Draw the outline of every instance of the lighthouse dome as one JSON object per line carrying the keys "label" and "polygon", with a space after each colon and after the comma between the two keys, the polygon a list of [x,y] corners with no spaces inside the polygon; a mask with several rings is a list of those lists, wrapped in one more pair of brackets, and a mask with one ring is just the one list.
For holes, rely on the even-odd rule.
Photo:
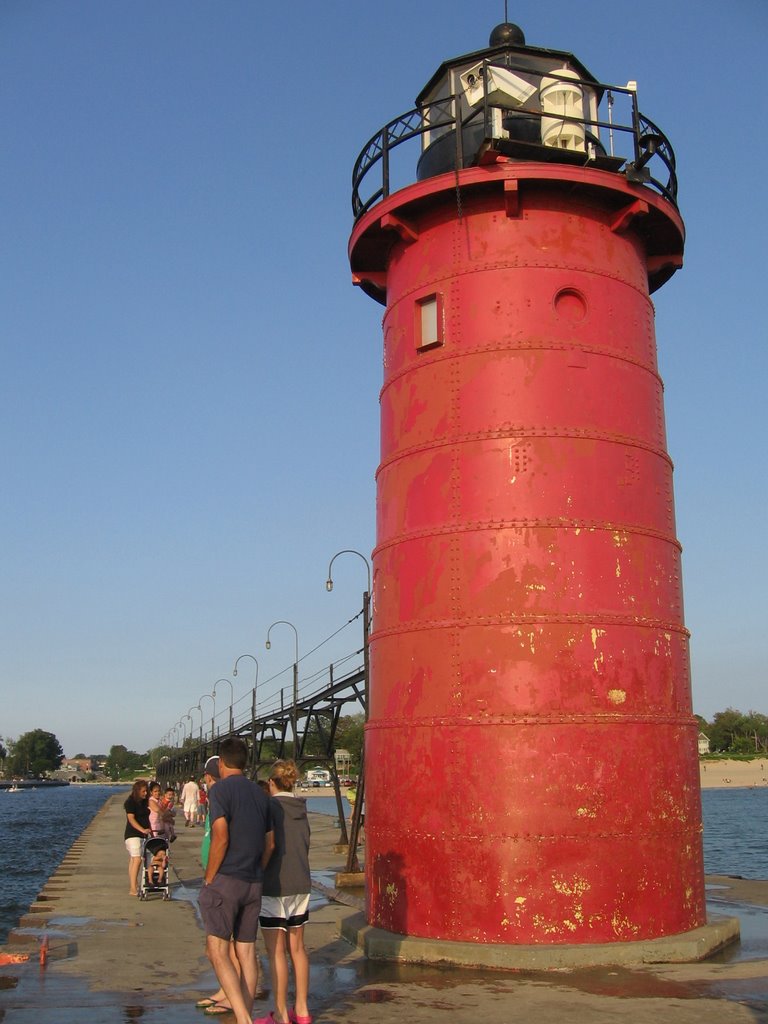
{"label": "lighthouse dome", "polygon": [[514,23],[505,22],[496,26],[492,31],[489,38],[489,47],[506,46],[525,46],[525,38],[523,30]]}

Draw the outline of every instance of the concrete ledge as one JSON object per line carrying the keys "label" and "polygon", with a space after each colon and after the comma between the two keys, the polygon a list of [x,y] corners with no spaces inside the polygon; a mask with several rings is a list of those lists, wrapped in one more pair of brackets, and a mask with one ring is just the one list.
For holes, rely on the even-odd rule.
{"label": "concrete ledge", "polygon": [[365,872],[338,872],[335,876],[335,884],[337,888],[362,888],[365,884]]}
{"label": "concrete ledge", "polygon": [[682,963],[701,961],[738,939],[740,934],[738,918],[712,915],[705,926],[677,935],[639,941],[598,944],[525,945],[483,944],[430,939],[400,935],[367,925],[365,914],[357,913],[341,920],[340,935],[361,950],[369,959],[428,964],[442,964],[462,967],[507,970],[540,970],[607,965]]}

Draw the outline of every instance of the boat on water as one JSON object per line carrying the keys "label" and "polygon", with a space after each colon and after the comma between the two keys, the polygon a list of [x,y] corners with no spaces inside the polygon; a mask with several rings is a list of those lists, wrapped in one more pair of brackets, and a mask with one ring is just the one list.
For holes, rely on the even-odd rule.
{"label": "boat on water", "polygon": [[34,778],[36,779],[10,780],[0,780],[0,791],[11,792],[19,792],[29,790],[56,788],[71,785],[68,781],[53,779]]}

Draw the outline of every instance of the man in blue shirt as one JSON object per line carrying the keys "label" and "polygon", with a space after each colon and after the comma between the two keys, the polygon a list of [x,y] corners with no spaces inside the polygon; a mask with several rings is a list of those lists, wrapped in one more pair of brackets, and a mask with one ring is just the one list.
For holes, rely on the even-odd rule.
{"label": "man in blue shirt", "polygon": [[[206,932],[206,952],[238,1024],[251,1024],[254,999],[258,978],[258,966],[255,948],[261,902],[263,871],[274,849],[274,841],[268,796],[243,774],[248,760],[247,746],[240,738],[231,737],[223,741],[219,750],[219,780],[210,792],[211,844],[199,904]],[[235,950],[241,969],[239,978],[229,956],[230,937],[234,938]]]}

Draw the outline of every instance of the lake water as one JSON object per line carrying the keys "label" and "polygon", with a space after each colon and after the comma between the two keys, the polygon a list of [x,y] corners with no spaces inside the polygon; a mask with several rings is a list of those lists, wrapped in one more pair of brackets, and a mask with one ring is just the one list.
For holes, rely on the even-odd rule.
{"label": "lake water", "polygon": [[108,798],[117,791],[115,787],[90,785],[37,789],[24,789],[14,793],[0,790],[0,934],[0,944],[5,941],[8,931],[15,926],[76,839]]}
{"label": "lake water", "polygon": [[[4,943],[9,930],[15,926],[73,843],[108,797],[116,792],[116,788],[88,785],[7,793],[0,791],[0,943]],[[761,789],[704,790],[703,794],[705,870],[707,874],[741,875],[746,878],[768,879],[768,790],[767,786]],[[310,797],[307,802],[310,811],[336,816],[335,799]],[[118,850],[123,840],[121,835],[115,838]],[[344,800],[345,812],[349,816],[349,804]]]}
{"label": "lake water", "polygon": [[704,851],[705,873],[710,874],[740,875],[752,879],[768,879],[768,785],[761,788],[711,789],[702,791],[702,803],[704,827]]}

